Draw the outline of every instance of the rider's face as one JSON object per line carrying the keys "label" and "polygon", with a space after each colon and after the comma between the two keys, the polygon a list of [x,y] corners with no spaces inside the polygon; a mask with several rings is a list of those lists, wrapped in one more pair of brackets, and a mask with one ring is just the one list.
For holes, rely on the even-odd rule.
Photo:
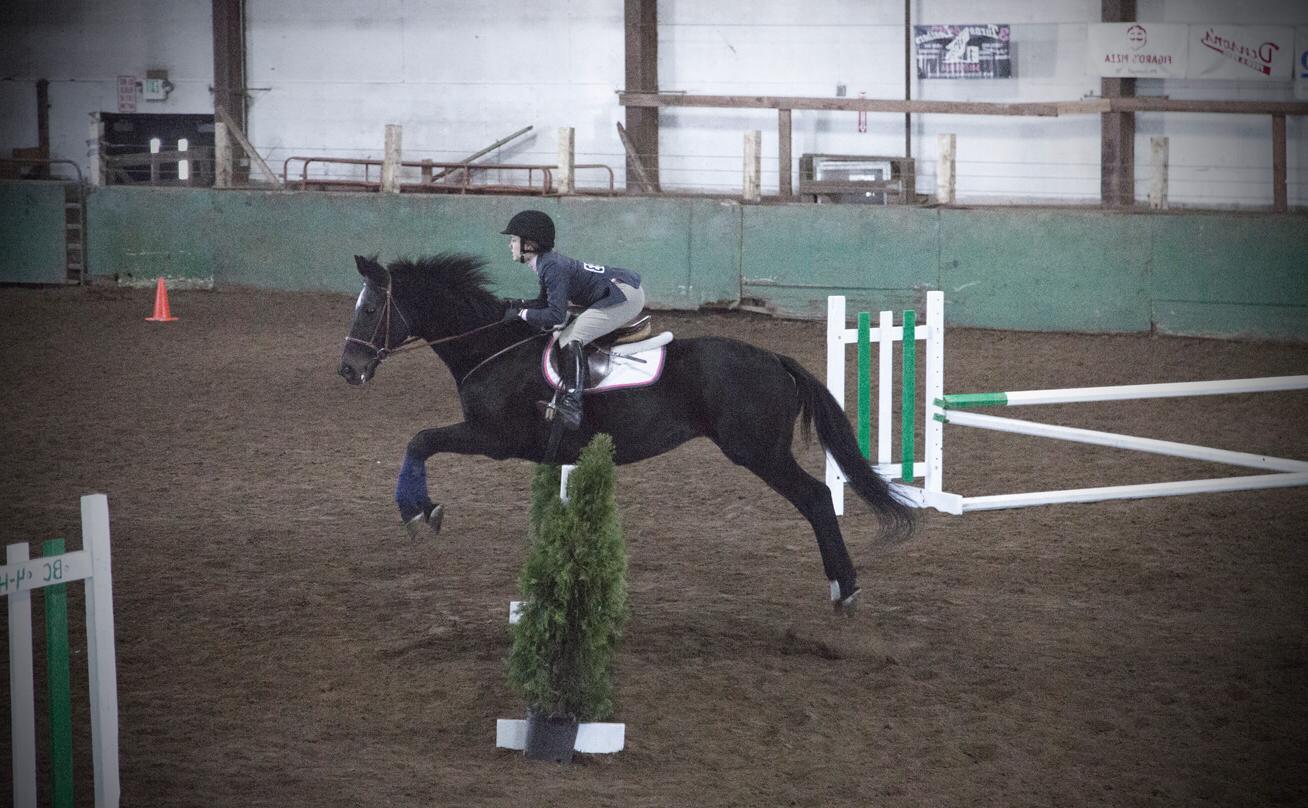
{"label": "rider's face", "polygon": [[520,236],[512,235],[509,240],[512,260],[520,263],[525,259],[522,251],[522,241]]}

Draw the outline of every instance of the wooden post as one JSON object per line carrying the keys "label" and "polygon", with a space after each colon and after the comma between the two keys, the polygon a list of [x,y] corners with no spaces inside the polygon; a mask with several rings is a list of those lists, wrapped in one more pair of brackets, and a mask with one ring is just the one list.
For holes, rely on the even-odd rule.
{"label": "wooden post", "polygon": [[218,120],[214,125],[214,188],[228,188],[232,186],[232,152],[226,124]]}
{"label": "wooden post", "polygon": [[792,199],[792,174],[791,170],[792,154],[792,110],[783,107],[779,111],[779,144],[778,148],[779,160],[779,195],[784,200]]}
{"label": "wooden post", "polygon": [[937,203],[944,205],[952,205],[955,201],[956,184],[955,175],[955,160],[956,138],[955,134],[939,134],[938,139],[937,186]]}
{"label": "wooden post", "polygon": [[400,185],[402,126],[395,124],[386,124],[385,129],[384,153],[381,180],[381,191],[385,193],[400,193]]}
{"label": "wooden post", "polygon": [[570,127],[563,127],[558,130],[558,194],[563,195],[570,195],[575,193],[575,153],[574,148],[575,130]]}
{"label": "wooden post", "polygon": [[1149,196],[1149,202],[1151,209],[1164,210],[1168,208],[1168,182],[1169,138],[1156,136],[1151,138],[1151,154],[1152,172]]}
{"label": "wooden post", "polygon": [[103,159],[103,140],[104,126],[99,113],[92,113],[92,119],[89,130],[87,158],[89,166],[89,181],[92,186],[103,186],[106,182],[106,174]]}
{"label": "wooden post", "polygon": [[[1132,112],[1110,112],[1101,114],[1101,203],[1107,207],[1132,207],[1134,203],[1134,150],[1135,120]],[[1134,22],[1136,17],[1136,0],[1101,0],[1101,22]],[[1101,78],[1101,94],[1104,99],[1135,97],[1135,78]]]}
{"label": "wooden post", "polygon": [[761,131],[756,130],[745,133],[744,140],[743,185],[743,198],[745,202],[758,203],[761,199]]}
{"label": "wooden post", "polygon": [[1272,115],[1273,155],[1273,209],[1278,212],[1286,212],[1288,208],[1287,183],[1287,174],[1286,117],[1284,113],[1277,113]]}
{"label": "wooden post", "polygon": [[151,186],[158,186],[160,179],[160,170],[159,153],[161,145],[158,140],[152,139],[150,143],[149,170]]}
{"label": "wooden post", "polygon": [[[658,93],[658,59],[657,0],[624,0],[625,85],[628,92]],[[628,157],[626,190],[636,193],[659,193],[659,109],[655,107],[641,108],[625,107],[625,128],[642,163],[642,171],[637,171]],[[633,173],[640,179],[634,185],[631,180]]]}

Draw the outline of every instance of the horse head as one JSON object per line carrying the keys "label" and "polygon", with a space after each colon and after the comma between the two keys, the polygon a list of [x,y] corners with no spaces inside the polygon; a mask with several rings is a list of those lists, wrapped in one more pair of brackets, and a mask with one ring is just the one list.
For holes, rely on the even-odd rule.
{"label": "horse head", "polygon": [[413,336],[409,320],[395,302],[392,273],[373,258],[355,256],[357,267],[365,282],[357,301],[338,372],[351,386],[365,383],[372,377],[381,361],[393,350]]}

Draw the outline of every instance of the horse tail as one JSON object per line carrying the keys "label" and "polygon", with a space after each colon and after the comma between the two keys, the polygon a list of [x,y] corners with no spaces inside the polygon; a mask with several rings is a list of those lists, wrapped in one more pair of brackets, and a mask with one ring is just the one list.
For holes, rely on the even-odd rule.
{"label": "horse tail", "polygon": [[800,424],[805,438],[810,438],[814,423],[821,444],[833,457],[854,491],[876,511],[882,525],[882,540],[888,543],[903,541],[912,533],[916,518],[914,510],[894,493],[885,479],[872,468],[859,449],[856,438],[843,410],[824,385],[796,361],[784,355],[778,355],[783,366],[794,378],[797,386]]}

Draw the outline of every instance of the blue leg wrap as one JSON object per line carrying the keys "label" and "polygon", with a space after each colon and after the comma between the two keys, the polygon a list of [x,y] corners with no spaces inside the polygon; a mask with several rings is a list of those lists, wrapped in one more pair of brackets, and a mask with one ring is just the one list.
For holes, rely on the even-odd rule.
{"label": "blue leg wrap", "polygon": [[406,453],[405,459],[396,484],[395,500],[399,508],[402,521],[407,522],[431,505],[426,477],[425,462]]}

